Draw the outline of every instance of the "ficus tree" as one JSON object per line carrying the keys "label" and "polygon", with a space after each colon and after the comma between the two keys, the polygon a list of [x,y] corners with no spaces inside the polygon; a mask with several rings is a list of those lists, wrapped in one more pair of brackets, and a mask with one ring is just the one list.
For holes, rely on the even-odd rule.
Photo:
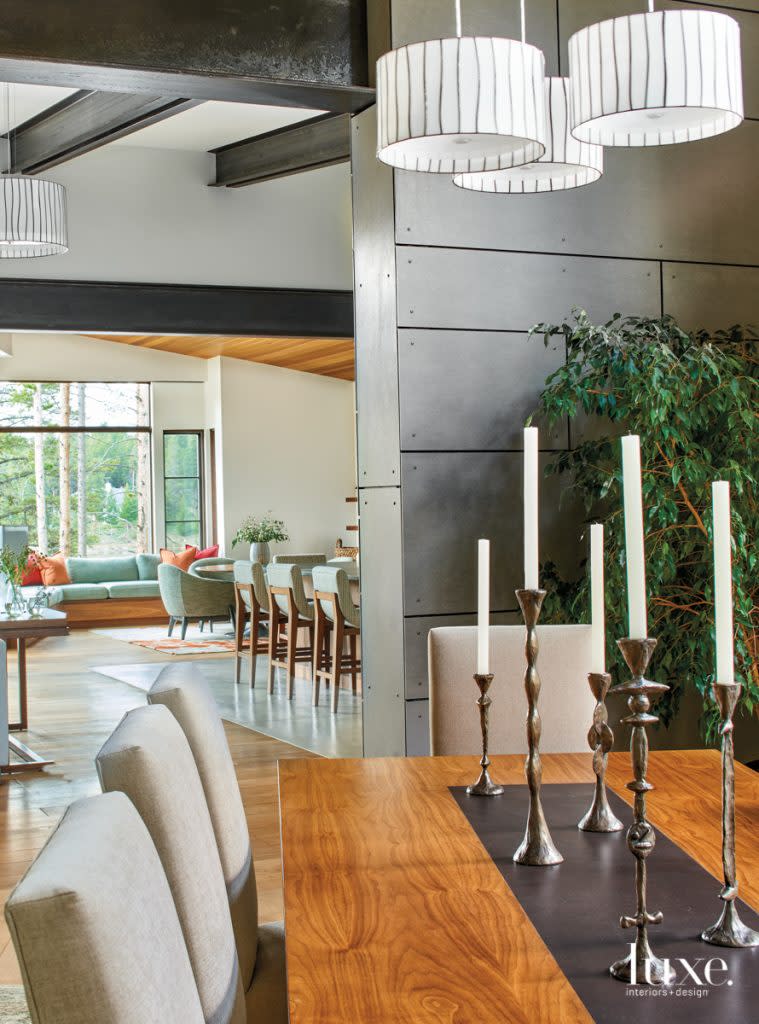
{"label": "ficus tree", "polygon": [[[672,720],[685,687],[694,686],[706,697],[714,677],[714,629],[711,482],[723,478],[731,484],[736,676],[743,684],[741,712],[759,714],[759,583],[757,541],[759,517],[759,342],[753,329],[736,327],[713,333],[683,331],[671,316],[655,319],[616,315],[604,324],[593,324],[584,311],[576,310],[568,323],[536,325],[531,334],[543,337],[546,344],[558,336],[566,342],[567,361],[547,379],[537,410],[544,422],[553,423],[567,416],[574,420],[579,441],[572,450],[557,454],[547,472],[569,474],[569,489],[581,497],[588,522],[605,523],[607,657],[610,666],[619,666],[614,640],[626,634],[626,584],[620,434],[639,433],[641,440],[647,580],[650,635],[658,638],[653,677],[673,688],[657,708],[664,722]],[[589,621],[589,574],[575,580],[563,579],[554,565],[545,566],[549,592],[544,609],[543,621]],[[707,699],[702,723],[707,741],[715,740],[717,718],[712,704]]]}

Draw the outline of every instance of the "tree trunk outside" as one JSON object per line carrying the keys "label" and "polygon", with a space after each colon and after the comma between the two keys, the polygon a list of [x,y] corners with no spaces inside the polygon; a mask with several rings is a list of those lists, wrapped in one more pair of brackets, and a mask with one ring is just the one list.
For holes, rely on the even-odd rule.
{"label": "tree trunk outside", "polygon": [[[70,553],[71,531],[71,519],[70,496],[71,487],[70,444],[70,434],[64,432],[59,437],[59,501],[60,505],[59,534],[60,551],[67,557]],[[71,391],[69,383],[60,383],[61,417],[60,421],[62,426],[69,426],[71,419]]]}
{"label": "tree trunk outside", "polygon": [[[86,464],[86,434],[80,433],[77,437],[77,554],[84,557],[87,553],[87,487]],[[86,386],[80,382],[77,386],[78,398],[78,417],[80,426],[84,426],[86,422]]]}
{"label": "tree trunk outside", "polygon": [[[34,457],[37,535],[37,547],[44,554],[48,554],[47,514],[46,497],[46,478],[44,458],[44,450],[45,434],[38,433],[34,435]],[[35,387],[33,402],[33,413],[35,425],[42,425],[42,385],[38,383]]]}
{"label": "tree trunk outside", "polygon": [[[137,512],[137,535],[136,539],[137,553],[144,553],[150,551],[151,517],[151,485],[150,474],[151,468],[150,445],[151,435],[147,433],[137,433],[137,469],[136,490]],[[137,384],[137,425],[146,426],[150,424],[149,405],[149,386],[145,384]]]}

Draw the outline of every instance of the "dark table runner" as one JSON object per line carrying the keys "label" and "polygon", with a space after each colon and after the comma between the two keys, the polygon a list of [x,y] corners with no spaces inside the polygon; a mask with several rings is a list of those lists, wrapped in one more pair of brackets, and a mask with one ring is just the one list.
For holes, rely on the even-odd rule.
{"label": "dark table runner", "polygon": [[[633,811],[612,792],[608,793],[612,809],[625,826],[624,832],[602,835],[582,832],[575,826],[587,810],[593,794],[593,781],[587,784],[543,785],[541,798],[554,842],[564,857],[564,864],[550,867],[516,866],[511,859],[524,834],[527,811],[527,786],[506,786],[504,796],[493,798],[469,797],[464,788],[452,788],[452,795],[560,967],[597,1024],[638,1024],[642,1022],[744,1024],[759,1024],[759,949],[726,949],[701,942],[700,931],[714,923],[721,912],[720,884],[672,841],[657,830],[656,846],[648,860],[648,910],[664,912],[664,923],[648,928],[654,954],[670,958],[678,980],[670,987],[628,986],[609,976],[610,963],[626,955],[636,930],[619,928],[619,915],[635,913],[634,858],[626,846],[625,835]],[[759,929],[759,915],[739,901],[740,914],[745,924]],[[712,984],[702,984],[707,961],[720,957],[727,965],[727,972],[713,964]],[[697,974],[698,983],[678,959],[683,957]]]}

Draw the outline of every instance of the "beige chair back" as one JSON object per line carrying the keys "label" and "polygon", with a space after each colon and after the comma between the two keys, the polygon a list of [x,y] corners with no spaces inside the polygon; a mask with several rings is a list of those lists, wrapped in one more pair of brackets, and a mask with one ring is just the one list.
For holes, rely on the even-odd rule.
{"label": "beige chair back", "polygon": [[279,553],[273,556],[272,563],[284,563],[298,565],[302,568],[311,568],[316,565],[326,564],[328,557],[324,554],[318,553],[296,554]]}
{"label": "beige chair back", "polygon": [[205,1018],[172,895],[155,846],[137,811],[124,794],[116,793],[79,800],[71,806],[7,902],[5,913],[22,973],[33,1024],[152,1024],[175,1022],[203,1024]]}
{"label": "beige chair back", "polygon": [[217,704],[205,678],[196,667],[183,663],[164,668],[148,694],[148,703],[166,705],[181,727],[192,751],[206,798],[224,875],[234,931],[243,985],[247,991],[255,970],[258,938],[258,916],[256,884],[247,822],[234,767]]}
{"label": "beige chair back", "polygon": [[[270,588],[283,588],[291,590],[296,610],[302,618],[313,618],[313,609],[309,606],[304,589],[301,569],[298,564],[285,563],[273,564],[268,565],[267,574],[267,581]],[[278,607],[285,615],[289,615],[288,597],[284,594],[276,592],[272,594]]]}
{"label": "beige chair back", "polygon": [[[261,563],[242,560],[236,560],[233,566],[234,579],[236,583],[246,584],[252,586],[255,598],[262,607],[264,611],[268,611],[268,598],[265,573]],[[243,592],[246,607],[249,603],[246,594]]]}
{"label": "beige chair back", "polygon": [[180,725],[166,706],[146,706],[129,712],[97,755],[96,764],[104,792],[119,790],[127,794],[140,814],[156,846],[172,892],[192,964],[206,1024],[246,1024],[246,1011],[233,929],[222,868],[206,798],[190,747]]}
{"label": "beige chair back", "polygon": [[[583,752],[588,750],[587,737],[594,705],[587,680],[591,659],[591,627],[583,625],[538,625],[539,652],[538,667],[542,685],[538,706],[542,721],[541,752]],[[476,706],[477,688],[472,678],[476,662],[476,626],[432,628],[428,638],[431,753],[437,755],[472,755],[481,753],[481,732]],[[525,665],[525,628],[520,625],[491,626],[490,654],[491,668],[495,678],[489,693],[494,702],[490,713],[490,753],[495,754],[526,753],[526,700],[523,684]]]}

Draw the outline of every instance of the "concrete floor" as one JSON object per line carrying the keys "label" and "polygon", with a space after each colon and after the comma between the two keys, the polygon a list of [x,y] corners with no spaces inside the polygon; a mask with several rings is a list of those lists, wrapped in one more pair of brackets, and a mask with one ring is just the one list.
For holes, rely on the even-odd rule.
{"label": "concrete floor", "polygon": [[[146,648],[130,647],[124,642],[137,638],[148,639],[166,636],[163,629],[132,627],[93,631],[125,646],[125,663],[90,666],[91,670],[144,691],[148,690],[164,666],[179,661],[188,661],[201,670],[210,683],[224,719],[326,757],[362,757],[362,700],[347,689],[342,688],[337,715],[331,714],[329,692],[322,684],[319,707],[312,707],[310,678],[296,676],[293,701],[286,699],[286,681],[283,671],[277,670],[274,694],[267,694],[267,657],[259,656],[257,660],[256,685],[252,690],[245,682],[234,684],[234,657],[218,655],[208,658],[196,655],[185,658],[151,651],[149,661],[143,660]],[[209,639],[208,632],[203,635],[191,628],[186,639]],[[140,651],[140,661],[129,661],[132,652]],[[247,664],[243,664],[242,677],[247,674]],[[217,627],[218,637],[224,631]]]}

